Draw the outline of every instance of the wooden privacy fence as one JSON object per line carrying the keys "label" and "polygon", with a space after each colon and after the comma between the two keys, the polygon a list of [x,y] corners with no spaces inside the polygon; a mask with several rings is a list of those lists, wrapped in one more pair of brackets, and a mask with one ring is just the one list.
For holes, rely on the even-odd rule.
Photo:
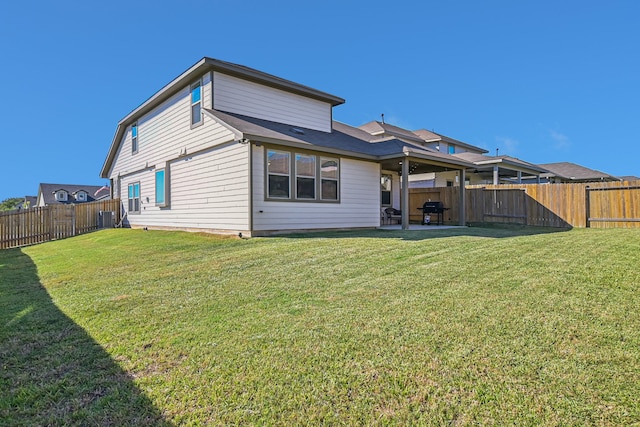
{"label": "wooden privacy fence", "polygon": [[54,205],[33,208],[25,210],[0,213],[0,249],[18,247],[60,239],[86,233],[111,224],[117,224],[120,220],[120,199],[114,199],[71,205]]}
{"label": "wooden privacy fence", "polygon": [[[491,185],[466,187],[466,216],[467,223],[501,223],[553,227],[640,227],[640,182],[604,182],[600,183]],[[442,201],[448,209],[443,216],[446,223],[459,224],[459,187],[432,188],[410,189],[410,221],[415,222],[422,220],[419,209],[425,201]]]}
{"label": "wooden privacy fence", "polygon": [[586,227],[593,227],[594,225],[600,228],[607,227],[640,227],[640,185],[628,185],[617,187],[597,187],[595,188],[587,187],[586,192],[586,207],[585,211],[586,219]]}

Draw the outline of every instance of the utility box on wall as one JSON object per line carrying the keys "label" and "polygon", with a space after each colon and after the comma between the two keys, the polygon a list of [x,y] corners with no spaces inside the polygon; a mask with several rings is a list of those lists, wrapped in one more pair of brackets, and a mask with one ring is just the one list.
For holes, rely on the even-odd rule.
{"label": "utility box on wall", "polygon": [[114,227],[114,223],[115,213],[112,211],[99,211],[98,226],[98,228],[102,229],[103,228],[112,228]]}

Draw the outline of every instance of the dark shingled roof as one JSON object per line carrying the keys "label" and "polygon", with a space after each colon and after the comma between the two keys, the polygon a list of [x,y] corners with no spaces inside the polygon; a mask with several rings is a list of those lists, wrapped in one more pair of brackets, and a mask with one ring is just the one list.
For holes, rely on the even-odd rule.
{"label": "dark shingled roof", "polygon": [[[424,129],[413,131],[389,124],[376,121],[372,121],[358,127],[362,130],[370,134],[370,140],[374,141],[387,135],[406,139],[410,141],[421,143],[425,142],[429,143],[436,142],[444,142],[457,145],[470,150],[486,153],[488,151],[481,148],[432,131]],[[427,146],[423,148],[430,150]]]}
{"label": "dark shingled roof", "polygon": [[256,118],[247,116],[210,109],[203,109],[211,116],[222,124],[240,133],[239,137],[270,143],[300,147],[371,160],[378,160],[409,155],[419,158],[444,163],[448,163],[452,166],[474,167],[470,163],[447,154],[433,151],[419,145],[394,138],[390,138],[376,142],[369,142],[367,133],[357,128],[338,122],[333,121],[333,128],[330,133]]}
{"label": "dark shingled roof", "polygon": [[558,162],[554,163],[548,163],[538,165],[550,172],[541,176],[546,177],[557,177],[571,181],[599,181],[603,180],[608,181],[619,181],[620,179],[611,175],[570,162]]}
{"label": "dark shingled roof", "polygon": [[[59,204],[68,204],[89,202],[104,199],[110,197],[110,190],[108,186],[85,185],[65,184],[59,184],[41,183],[39,187],[39,197],[42,197],[46,205]],[[59,190],[65,190],[68,194],[68,198],[66,202],[62,202],[55,199],[55,192]],[[87,192],[87,201],[76,201],[75,194],[82,190]]]}
{"label": "dark shingled roof", "polygon": [[360,126],[360,130],[361,129],[375,137],[379,137],[385,134],[401,138],[405,138],[411,141],[419,142],[423,142],[423,139],[411,131],[397,126],[384,123],[376,121],[373,121]]}
{"label": "dark shingled roof", "polygon": [[425,129],[420,129],[412,132],[417,135],[421,138],[428,142],[433,142],[440,141],[457,145],[465,148],[470,150],[479,151],[483,153],[487,153],[488,151],[482,148],[461,141],[433,131],[429,131]]}

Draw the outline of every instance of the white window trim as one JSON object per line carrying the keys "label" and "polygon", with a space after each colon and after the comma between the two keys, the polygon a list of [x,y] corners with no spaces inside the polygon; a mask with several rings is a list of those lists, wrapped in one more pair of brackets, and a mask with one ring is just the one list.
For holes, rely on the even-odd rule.
{"label": "white window trim", "polygon": [[55,199],[58,201],[68,201],[68,195],[67,191],[63,190],[58,190],[60,191],[56,191],[55,195]]}
{"label": "white window trim", "polygon": [[[164,164],[157,165],[154,174],[154,195],[155,201],[157,206],[162,208],[170,206],[169,196],[170,192],[169,185],[170,182],[169,177],[169,169],[167,163],[162,163]],[[164,181],[164,202],[158,204],[157,197],[157,172],[163,171],[164,175],[163,177]]]}
{"label": "white window trim", "polygon": [[[139,149],[139,134],[138,123],[136,122],[132,124],[131,131],[131,144],[132,154],[134,154],[138,153]],[[135,137],[134,134],[134,129],[135,131]]]}
{"label": "white window trim", "polygon": [[[203,85],[202,78],[193,83],[189,87],[189,101],[190,109],[189,107],[190,127],[194,128],[202,125],[204,121],[202,113],[203,105]],[[200,97],[199,101],[195,102],[192,101],[193,91],[195,87],[200,87]],[[200,114],[198,117],[198,121],[194,123],[193,107],[198,104],[200,105]]]}
{"label": "white window trim", "polygon": [[[136,181],[128,184],[128,189],[127,196],[128,206],[127,212],[131,214],[140,214],[141,212],[142,197],[141,196],[140,182]],[[135,189],[136,184],[138,187],[138,208],[139,209],[135,210],[135,201],[136,197],[131,197],[130,194],[131,193],[129,189],[133,187]],[[133,203],[133,209],[131,208]]]}

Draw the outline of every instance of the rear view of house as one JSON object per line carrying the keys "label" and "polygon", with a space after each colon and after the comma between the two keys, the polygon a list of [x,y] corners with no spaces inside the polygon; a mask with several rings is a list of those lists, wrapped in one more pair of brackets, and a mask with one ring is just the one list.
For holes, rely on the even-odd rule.
{"label": "rear view of house", "polygon": [[[204,57],[120,121],[100,175],[110,180],[114,196],[122,200],[127,222],[132,227],[164,228],[261,235],[285,231],[325,229],[370,228],[380,226],[381,188],[381,170],[407,177],[408,171],[459,170],[462,174],[471,164],[461,159],[392,137],[373,142],[366,132],[332,120],[332,108],[345,102],[342,98],[246,67]],[[408,201],[408,193],[396,200]]]}

